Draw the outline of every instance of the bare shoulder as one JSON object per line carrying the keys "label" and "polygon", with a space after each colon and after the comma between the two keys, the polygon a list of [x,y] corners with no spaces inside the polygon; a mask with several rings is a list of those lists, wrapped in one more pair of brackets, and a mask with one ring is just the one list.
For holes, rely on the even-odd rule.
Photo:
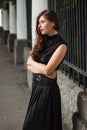
{"label": "bare shoulder", "polygon": [[48,63],[53,64],[54,64],[54,63],[58,65],[58,63],[59,65],[61,61],[62,61],[66,54],[67,50],[67,45],[65,44],[61,44],[61,45],[56,48],[58,49],[56,49]]}
{"label": "bare shoulder", "polygon": [[62,44],[58,46],[54,53],[55,54],[58,56],[58,55],[62,54],[66,54],[67,50],[67,45],[62,43]]}

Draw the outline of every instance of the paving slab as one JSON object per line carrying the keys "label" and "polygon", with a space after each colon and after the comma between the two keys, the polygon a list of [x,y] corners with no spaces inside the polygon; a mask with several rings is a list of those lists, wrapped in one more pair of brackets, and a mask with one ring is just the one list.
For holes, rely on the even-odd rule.
{"label": "paving slab", "polygon": [[13,53],[8,53],[7,50],[7,45],[3,44],[5,43],[1,43],[2,41],[1,39],[0,44],[0,130],[22,130],[23,123],[26,111],[30,96],[31,92],[28,87],[27,83],[26,70],[22,64],[18,65],[15,66],[14,64],[13,57]]}

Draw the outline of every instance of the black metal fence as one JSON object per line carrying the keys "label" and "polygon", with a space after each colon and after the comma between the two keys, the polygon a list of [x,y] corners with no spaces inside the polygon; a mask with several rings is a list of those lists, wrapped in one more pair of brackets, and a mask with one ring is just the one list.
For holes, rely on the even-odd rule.
{"label": "black metal fence", "polygon": [[[84,88],[85,90],[87,87],[87,0],[54,0],[48,0],[49,9],[56,11],[58,13],[61,29],[61,33],[65,40],[67,41],[68,45],[68,52],[65,60],[63,64],[62,65],[62,70],[64,70],[65,74],[69,76],[69,78],[72,78],[74,82],[77,82],[80,87],[82,85]],[[69,2],[72,1],[71,3]]]}

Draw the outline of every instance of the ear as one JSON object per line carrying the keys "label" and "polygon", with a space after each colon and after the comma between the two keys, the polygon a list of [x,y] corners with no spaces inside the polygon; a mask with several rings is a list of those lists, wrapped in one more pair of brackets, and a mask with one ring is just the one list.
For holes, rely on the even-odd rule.
{"label": "ear", "polygon": [[55,27],[55,23],[53,21],[52,23],[52,27],[54,28]]}

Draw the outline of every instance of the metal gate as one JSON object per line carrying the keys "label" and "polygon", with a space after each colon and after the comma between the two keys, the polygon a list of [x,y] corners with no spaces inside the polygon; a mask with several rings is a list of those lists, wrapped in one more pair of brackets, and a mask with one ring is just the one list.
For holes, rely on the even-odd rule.
{"label": "metal gate", "polygon": [[84,86],[84,89],[86,89],[87,85],[87,0],[54,0],[48,0],[49,9],[56,11],[59,17],[59,20],[61,29],[61,33],[65,40],[67,41],[68,45],[68,52],[66,58],[61,67],[63,72],[66,72],[64,73],[70,77],[68,78],[72,78],[74,82],[77,82],[80,87],[80,85]]}

